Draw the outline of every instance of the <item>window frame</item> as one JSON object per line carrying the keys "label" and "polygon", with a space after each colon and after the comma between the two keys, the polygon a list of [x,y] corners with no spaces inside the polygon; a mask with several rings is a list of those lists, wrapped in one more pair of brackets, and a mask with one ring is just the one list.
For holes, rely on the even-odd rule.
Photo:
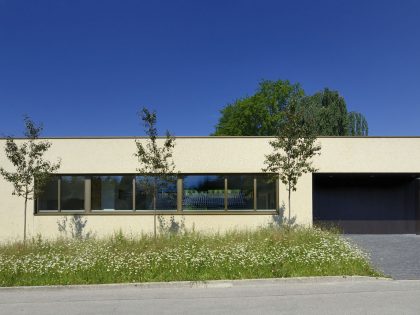
{"label": "window frame", "polygon": [[[176,200],[177,205],[176,209],[155,210],[158,215],[231,215],[258,214],[268,214],[273,215],[279,211],[279,178],[274,180],[275,190],[275,203],[276,209],[257,209],[257,177],[264,175],[269,176],[274,174],[264,173],[209,173],[179,173],[175,174],[176,178],[176,189],[177,193]],[[97,173],[83,174],[77,173],[69,174],[65,173],[61,174],[52,174],[57,177],[58,205],[58,210],[47,210],[39,209],[39,198],[34,200],[34,215],[70,215],[74,214],[93,215],[150,215],[154,213],[154,210],[136,209],[136,177],[148,174],[128,173]],[[107,211],[101,210],[93,210],[91,206],[92,197],[91,182],[93,176],[133,176],[132,188],[133,190],[132,200],[133,204],[133,209],[123,210],[111,210]],[[211,210],[205,209],[197,209],[189,210],[183,208],[183,198],[184,188],[183,181],[185,176],[213,176],[215,175],[224,177],[224,192],[225,196],[224,205],[224,209]],[[228,209],[227,193],[228,187],[228,176],[253,176],[253,209]],[[85,198],[84,210],[61,210],[61,176],[84,176]]]}

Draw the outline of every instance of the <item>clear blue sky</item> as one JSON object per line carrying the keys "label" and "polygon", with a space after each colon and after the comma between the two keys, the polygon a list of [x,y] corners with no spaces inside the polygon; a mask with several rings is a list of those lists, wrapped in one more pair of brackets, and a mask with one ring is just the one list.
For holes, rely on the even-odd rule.
{"label": "clear blue sky", "polygon": [[344,96],[349,109],[363,112],[369,121],[370,135],[420,135],[420,1],[401,0],[389,1],[260,1],[102,1],[63,0],[40,1],[0,0],[0,134],[20,135],[23,129],[22,115],[26,113],[44,123],[46,136],[104,135],[109,136],[144,134],[135,114],[140,106],[147,106],[157,110],[160,129],[170,129],[175,135],[208,135],[213,131],[221,108],[237,98],[253,94],[260,79],[285,79],[300,83],[308,95],[326,87],[337,90]]}

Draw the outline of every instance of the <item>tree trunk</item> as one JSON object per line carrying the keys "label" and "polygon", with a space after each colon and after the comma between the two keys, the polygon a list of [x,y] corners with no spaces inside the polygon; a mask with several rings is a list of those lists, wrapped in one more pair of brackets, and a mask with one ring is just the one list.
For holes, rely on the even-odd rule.
{"label": "tree trunk", "polygon": [[154,188],[153,199],[154,216],[154,237],[156,240],[157,234],[156,217],[156,187]]}
{"label": "tree trunk", "polygon": [[291,188],[289,183],[288,188],[288,209],[289,207],[288,212],[288,225],[290,224],[291,216]]}
{"label": "tree trunk", "polygon": [[26,243],[26,230],[27,222],[26,224],[27,218],[27,200],[28,200],[27,196],[25,196],[24,211],[24,224],[23,237],[23,241],[25,245]]}

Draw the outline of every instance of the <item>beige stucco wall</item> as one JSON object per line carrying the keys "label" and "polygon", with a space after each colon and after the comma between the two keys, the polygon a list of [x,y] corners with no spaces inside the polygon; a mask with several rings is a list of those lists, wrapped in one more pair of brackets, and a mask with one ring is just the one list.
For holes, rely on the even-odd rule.
{"label": "beige stucco wall", "polygon": [[[323,153],[314,159],[314,165],[322,172],[407,172],[420,173],[420,138],[319,138]],[[177,138],[174,153],[174,158],[177,170],[182,173],[250,173],[261,172],[265,155],[271,151],[269,143],[270,138],[247,137],[198,137],[196,138]],[[62,159],[62,165],[59,172],[68,174],[117,173],[134,173],[137,165],[134,155],[135,147],[134,138],[111,138],[89,139],[49,139],[53,144],[45,157],[51,160]],[[222,231],[235,228],[252,228],[272,222],[271,215],[187,215],[182,215],[186,227],[209,231]],[[150,232],[153,227],[153,216],[141,215],[111,215],[94,216],[85,216],[88,220],[87,229],[100,236],[120,230],[130,233]],[[19,239],[22,234],[23,210],[23,200],[11,195],[12,186],[0,178],[0,240]],[[312,224],[312,174],[306,174],[299,180],[297,191],[292,194],[292,216],[301,224]],[[59,235],[57,224],[58,216],[33,216],[33,203],[30,203],[28,214],[28,231],[30,235],[39,234],[50,237]],[[0,165],[6,168],[10,167],[3,150],[5,140],[0,140]],[[287,190],[281,183],[280,188],[280,205],[287,205]],[[175,216],[178,221],[182,216]]]}

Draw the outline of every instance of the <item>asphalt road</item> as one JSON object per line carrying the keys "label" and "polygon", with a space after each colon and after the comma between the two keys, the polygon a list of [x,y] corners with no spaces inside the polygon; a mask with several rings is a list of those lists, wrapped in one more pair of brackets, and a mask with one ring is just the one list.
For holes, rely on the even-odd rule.
{"label": "asphalt road", "polygon": [[213,282],[206,287],[200,286],[196,287],[171,285],[166,286],[138,287],[132,285],[44,288],[14,289],[0,289],[0,314],[167,314],[358,314],[420,314],[420,281],[361,279],[308,279],[310,280]]}

